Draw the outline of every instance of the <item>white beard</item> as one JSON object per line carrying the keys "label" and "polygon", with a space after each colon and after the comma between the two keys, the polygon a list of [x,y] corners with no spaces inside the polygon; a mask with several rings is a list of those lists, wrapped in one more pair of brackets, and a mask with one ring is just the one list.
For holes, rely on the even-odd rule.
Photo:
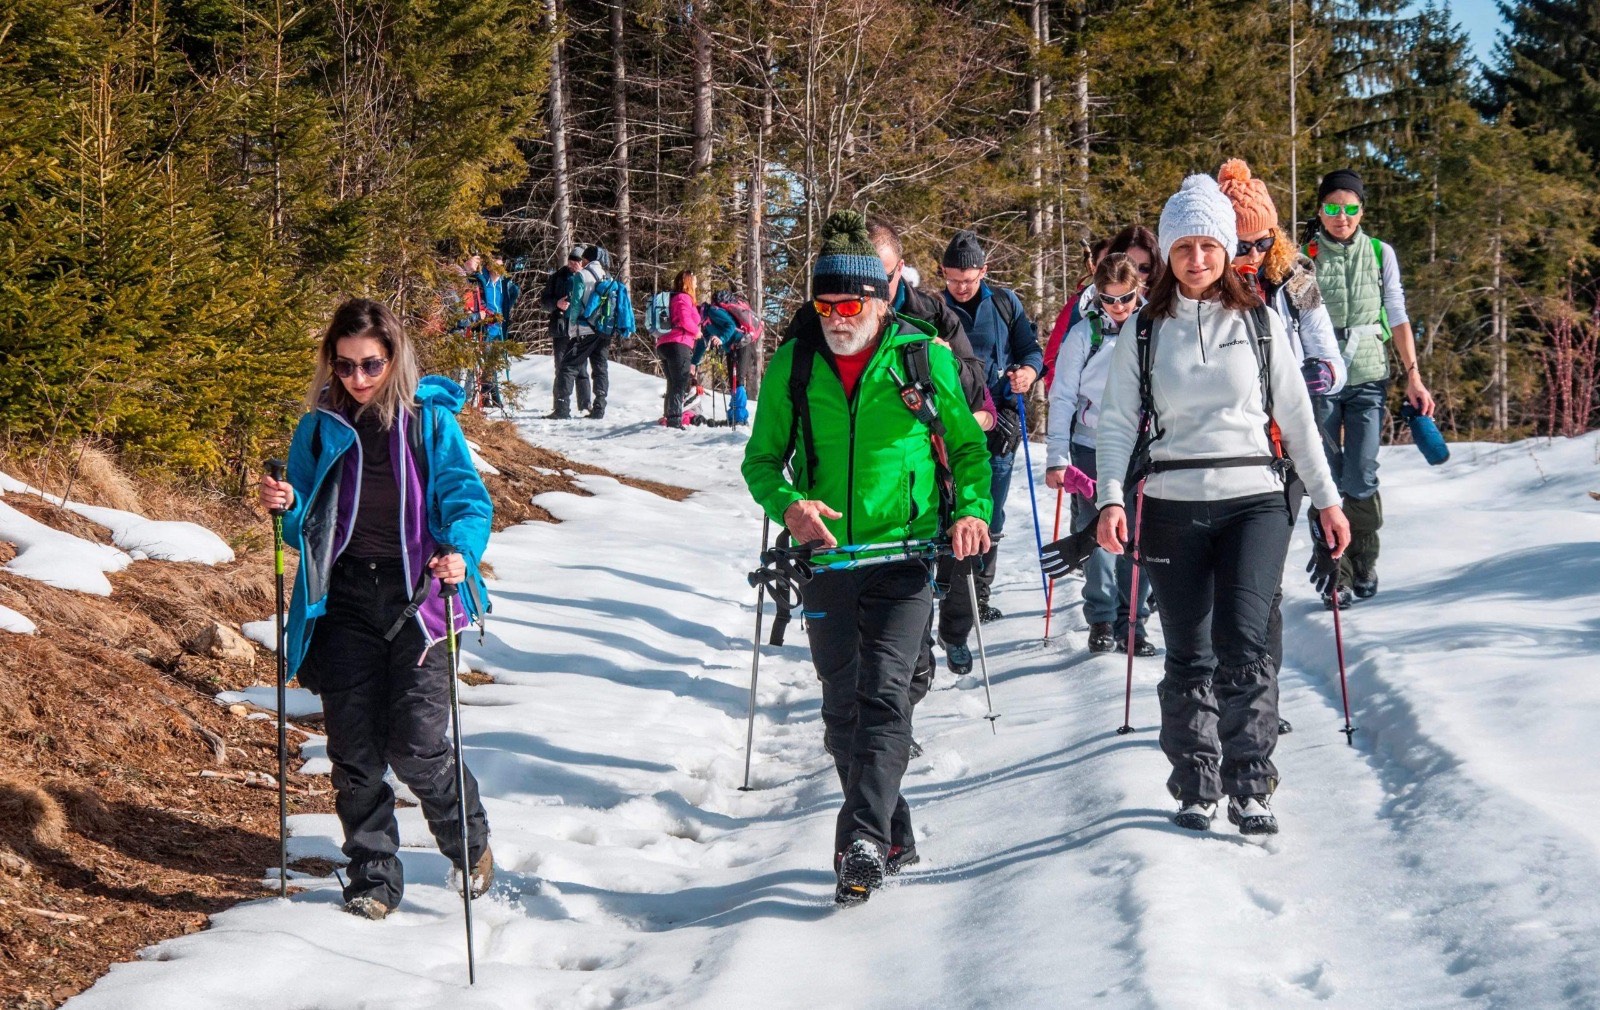
{"label": "white beard", "polygon": [[824,336],[830,350],[837,356],[848,356],[862,353],[875,343],[879,338],[876,327],[866,328],[859,332],[853,330],[836,332],[824,325]]}

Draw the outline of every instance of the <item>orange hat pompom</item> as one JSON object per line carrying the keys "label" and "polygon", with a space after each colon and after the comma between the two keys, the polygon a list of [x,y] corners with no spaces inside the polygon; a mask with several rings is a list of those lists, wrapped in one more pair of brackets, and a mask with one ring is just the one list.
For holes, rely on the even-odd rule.
{"label": "orange hat pompom", "polygon": [[1234,158],[1225,162],[1218,171],[1217,177],[1220,189],[1234,205],[1237,222],[1237,230],[1240,235],[1252,234],[1278,225],[1278,213],[1265,183],[1254,176],[1246,160]]}

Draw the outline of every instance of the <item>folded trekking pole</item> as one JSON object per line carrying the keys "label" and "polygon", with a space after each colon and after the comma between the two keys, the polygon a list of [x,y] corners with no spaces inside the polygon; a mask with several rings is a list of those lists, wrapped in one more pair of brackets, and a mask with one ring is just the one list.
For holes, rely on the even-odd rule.
{"label": "folded trekking pole", "polygon": [[1347,684],[1346,667],[1342,639],[1342,633],[1337,582],[1331,597],[1334,628],[1334,634],[1339,671],[1345,723],[1342,731],[1346,736],[1348,745],[1353,746],[1353,735],[1356,729],[1352,726]]}
{"label": "folded trekking pole", "polygon": [[[996,720],[1000,717],[994,710],[990,682],[987,669],[986,654],[982,632],[982,622],[974,619],[972,626],[978,640],[980,668],[984,685],[988,714],[984,717],[990,722],[992,733],[997,734]],[[978,613],[978,600],[975,575],[978,565],[983,562],[980,554],[969,567],[967,578],[970,602],[974,616]]]}
{"label": "folded trekking pole", "polygon": [[[1024,394],[1014,393],[1019,412],[1019,418],[1022,429],[1022,443],[1028,475],[1029,497],[1036,539],[1036,550],[1042,559],[1043,549],[1042,533],[1035,490],[1034,476],[1031,464],[1031,452],[1029,448],[1029,432]],[[1046,607],[1048,611],[1051,596],[1048,579],[1041,569],[1041,582],[1046,600]]]}
{"label": "folded trekking pole", "polygon": [[[757,687],[766,583],[763,581],[758,583],[758,594],[753,649],[744,780],[739,791],[751,791],[750,778],[753,747],[753,735],[757,701]],[[763,516],[762,551],[763,555],[768,551],[770,531],[770,517]]]}
{"label": "folded trekking pole", "polygon": [[[1044,640],[1048,642],[1050,635],[1050,626],[1053,614],[1053,591],[1055,579],[1051,578],[1048,582],[1046,597],[1046,609],[1044,631]],[[1059,529],[1064,491],[1064,487],[1058,487],[1053,532],[1053,542],[1060,539]],[[1041,546],[1041,560],[1044,551]]]}
{"label": "folded trekking pole", "polygon": [[[468,823],[465,794],[465,770],[462,747],[458,668],[459,662],[459,643],[455,626],[455,606],[459,585],[441,581],[440,592],[446,607],[446,633],[453,748],[458,799],[458,821],[460,833],[460,867],[464,905],[469,985],[475,984],[475,958],[473,944],[472,885]],[[436,557],[457,553],[451,545],[439,544]]]}
{"label": "folded trekking pole", "polygon": [[[276,650],[277,671],[276,704],[277,709],[280,852],[280,897],[287,898],[287,867],[286,848],[287,826],[287,784],[286,691],[287,671],[285,621],[285,552],[283,530],[283,509],[272,509],[274,540],[274,565],[276,588]],[[285,479],[286,469],[283,460],[267,460],[266,466],[272,479],[281,483]]]}
{"label": "folded trekking pole", "polygon": [[1137,487],[1135,517],[1129,544],[1132,567],[1131,572],[1127,640],[1127,667],[1125,697],[1125,715],[1123,725],[1116,730],[1118,735],[1125,735],[1134,731],[1131,725],[1131,702],[1133,663],[1135,654],[1136,633],[1140,594],[1141,557],[1140,547],[1145,481],[1141,478]]}

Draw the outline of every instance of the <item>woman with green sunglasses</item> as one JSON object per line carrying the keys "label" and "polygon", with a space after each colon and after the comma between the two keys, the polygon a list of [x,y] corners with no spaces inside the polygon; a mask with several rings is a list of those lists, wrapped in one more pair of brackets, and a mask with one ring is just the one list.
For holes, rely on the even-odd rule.
{"label": "woman with green sunglasses", "polygon": [[1432,416],[1435,402],[1421,379],[1414,335],[1407,315],[1397,256],[1392,246],[1366,235],[1363,229],[1364,188],[1360,175],[1347,168],[1327,173],[1318,188],[1319,215],[1315,231],[1304,251],[1316,264],[1318,282],[1349,372],[1345,388],[1336,395],[1314,397],[1313,403],[1331,470],[1340,490],[1353,533],[1352,543],[1341,562],[1337,585],[1324,594],[1324,603],[1331,608],[1335,592],[1341,605],[1373,596],[1379,587],[1376,570],[1382,514],[1377,475],[1379,447],[1391,370],[1386,344],[1392,343],[1404,373],[1405,399],[1424,415]]}

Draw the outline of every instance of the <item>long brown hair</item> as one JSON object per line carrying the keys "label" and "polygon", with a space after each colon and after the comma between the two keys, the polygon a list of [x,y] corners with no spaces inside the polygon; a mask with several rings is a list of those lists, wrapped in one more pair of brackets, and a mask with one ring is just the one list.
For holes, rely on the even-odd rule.
{"label": "long brown hair", "polygon": [[697,300],[697,279],[695,273],[691,270],[686,269],[681,271],[674,277],[673,292],[686,294],[693,300]]}
{"label": "long brown hair", "polygon": [[[1256,285],[1233,269],[1230,262],[1223,270],[1220,278],[1204,291],[1200,300],[1204,301],[1219,298],[1224,308],[1236,311],[1250,310],[1262,304]],[[1174,271],[1165,269],[1152,287],[1144,310],[1154,318],[1176,316],[1176,299],[1179,285]]]}
{"label": "long brown hair", "polygon": [[1127,253],[1129,249],[1136,247],[1146,252],[1151,261],[1151,273],[1144,282],[1152,288],[1159,278],[1166,273],[1165,264],[1156,235],[1143,225],[1129,224],[1113,237],[1107,253]]}
{"label": "long brown hair", "polygon": [[[316,370],[307,396],[307,409],[325,408],[358,417],[369,411],[375,412],[384,430],[392,428],[402,410],[414,410],[416,389],[420,378],[419,369],[409,338],[399,320],[386,305],[367,299],[349,299],[337,308],[318,345]],[[339,340],[349,337],[370,337],[383,343],[389,362],[381,383],[368,404],[360,405],[350,395],[333,371]]]}

